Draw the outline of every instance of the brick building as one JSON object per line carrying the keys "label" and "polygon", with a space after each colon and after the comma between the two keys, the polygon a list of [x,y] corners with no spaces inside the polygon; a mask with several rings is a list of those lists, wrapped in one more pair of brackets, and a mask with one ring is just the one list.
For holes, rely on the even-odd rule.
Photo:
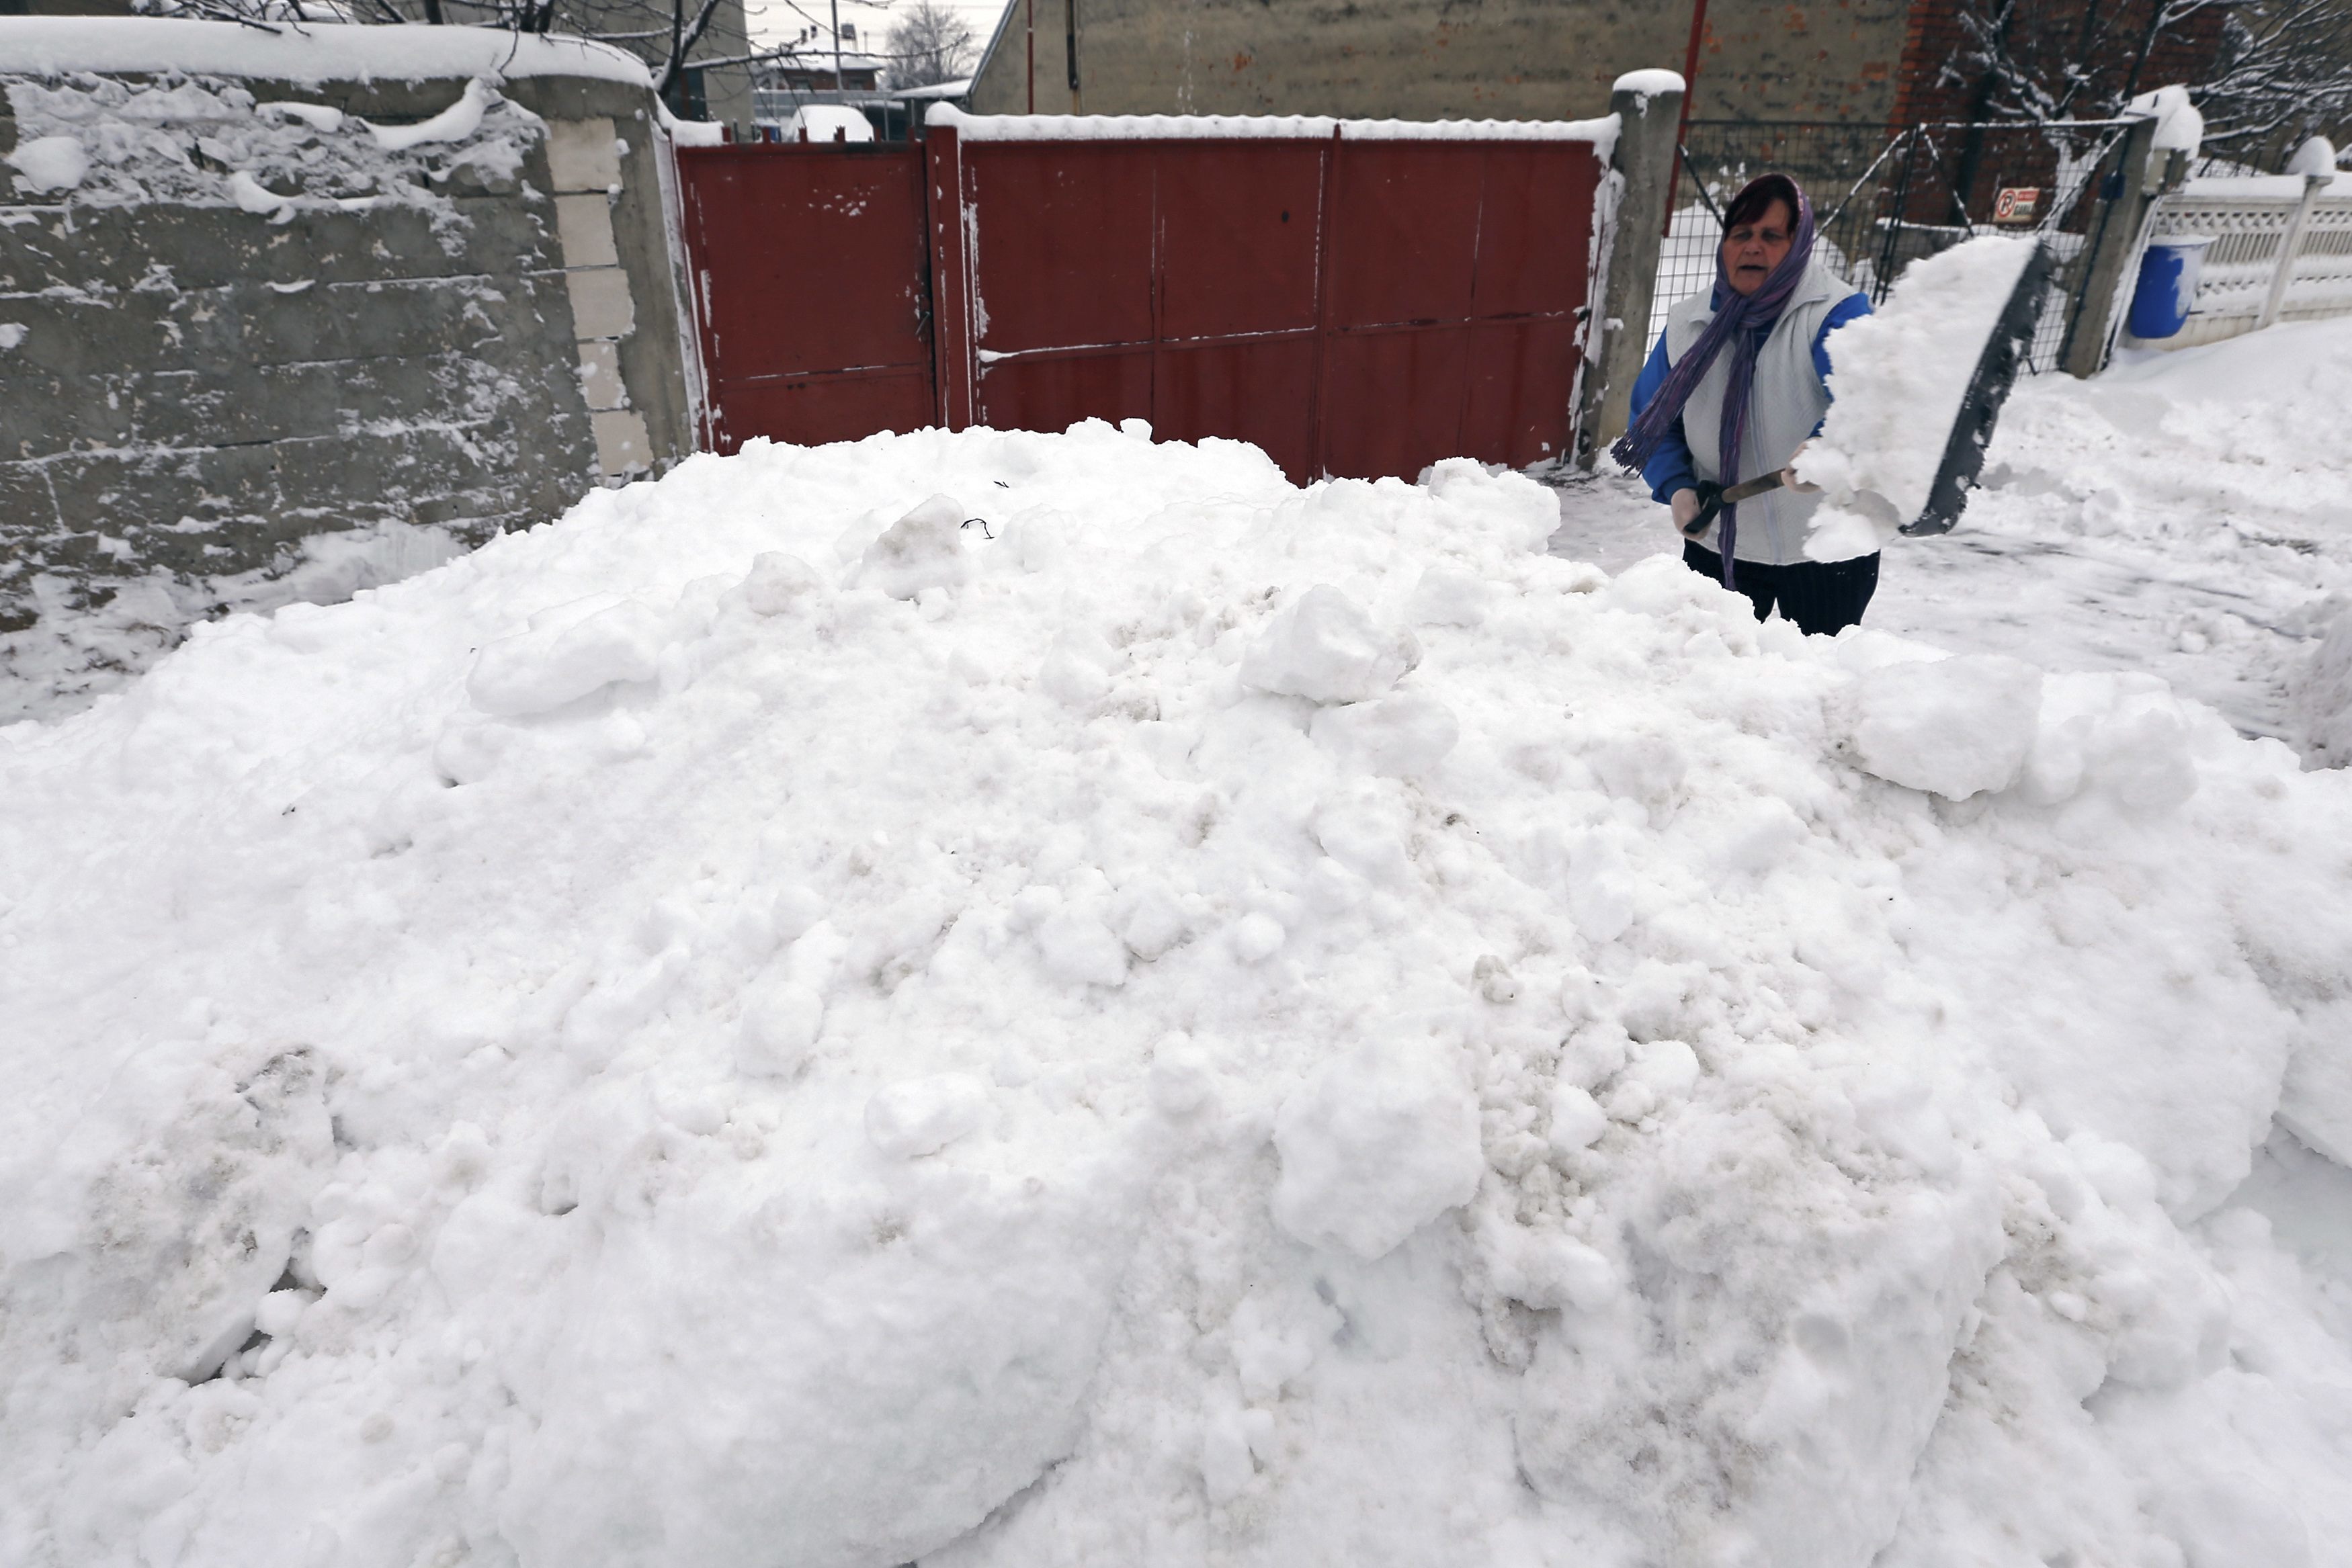
{"label": "brick building", "polygon": [[[1351,0],[1336,6],[1311,0],[1012,0],[978,69],[971,102],[979,112],[1197,113],[1314,113],[1418,119],[1461,117],[1575,118],[1600,111],[1613,78],[1630,68],[1684,65],[1693,24],[1692,0],[1650,5],[1633,0]],[[1981,93],[1955,58],[1969,37],[1963,15],[1998,10],[1995,0],[1706,0],[1691,111],[1701,117],[1892,124],[1920,117],[1960,118]],[[2093,87],[2137,75],[2143,86],[2193,79],[2211,57],[2224,13],[2214,7],[2150,38],[2149,12],[2163,0],[2047,0],[2011,7],[2010,58],[2055,74],[2072,49],[2095,49]]]}
{"label": "brick building", "polygon": [[2096,118],[2137,94],[2161,85],[2203,81],[2214,62],[2230,13],[2222,6],[2207,6],[2167,23],[2168,0],[2074,0],[2003,7],[1985,0],[1914,0],[1908,8],[1902,70],[1891,113],[1893,124],[2016,118],[2032,82],[2051,97],[2043,105],[2051,118]]}

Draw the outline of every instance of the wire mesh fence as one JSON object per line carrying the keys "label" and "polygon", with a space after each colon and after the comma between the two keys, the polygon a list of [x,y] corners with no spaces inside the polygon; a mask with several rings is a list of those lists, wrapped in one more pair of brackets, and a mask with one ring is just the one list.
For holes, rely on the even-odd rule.
{"label": "wire mesh fence", "polygon": [[2112,196],[2113,171],[2127,121],[1932,123],[1889,133],[1884,127],[1853,124],[1694,120],[1686,129],[1675,198],[1654,287],[1650,337],[1654,342],[1675,302],[1713,286],[1722,206],[1750,179],[1769,172],[1787,173],[1802,185],[1816,210],[1818,257],[1877,303],[1909,264],[1980,233],[2039,234],[2057,256],[2053,298],[2027,355],[2028,368],[2042,371],[2060,363],[2079,308],[2085,259]]}

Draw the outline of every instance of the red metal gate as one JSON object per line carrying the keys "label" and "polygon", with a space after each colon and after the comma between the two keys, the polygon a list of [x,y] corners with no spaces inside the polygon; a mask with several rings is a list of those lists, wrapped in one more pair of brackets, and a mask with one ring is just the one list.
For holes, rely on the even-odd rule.
{"label": "red metal gate", "polygon": [[679,157],[683,212],[709,405],[706,440],[723,453],[757,435],[812,444],[937,423],[921,153],[912,145],[747,146],[684,150]]}
{"label": "red metal gate", "polygon": [[[782,146],[681,152],[698,308],[721,450],[755,433],[804,443],[929,423],[1058,430],[1081,418],[1145,418],[1162,438],[1238,437],[1260,444],[1291,476],[1411,475],[1445,455],[1525,465],[1568,452],[1600,164],[1591,140],[1294,135],[1219,139],[995,140],[936,126],[918,154],[927,170],[912,206],[898,181],[872,175],[843,197],[852,170],[883,167],[885,152]],[[921,247],[934,313],[898,310],[887,331],[846,319],[898,299]],[[931,404],[919,408],[908,353],[928,327]],[[758,261],[713,254],[765,245]]]}

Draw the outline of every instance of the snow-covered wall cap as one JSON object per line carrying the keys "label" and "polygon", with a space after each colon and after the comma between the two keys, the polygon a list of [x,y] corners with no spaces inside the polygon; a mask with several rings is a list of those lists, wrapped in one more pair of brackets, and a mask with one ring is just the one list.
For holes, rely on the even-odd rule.
{"label": "snow-covered wall cap", "polygon": [[2298,147],[2286,163],[2284,172],[2290,175],[2306,176],[2333,175],[2336,172],[2337,158],[2336,151],[2331,141],[2325,136],[2314,135]]}
{"label": "snow-covered wall cap", "polygon": [[1347,140],[1464,140],[1580,141],[1595,143],[1606,153],[1620,130],[1615,115],[1578,121],[1345,120],[1322,116],[1165,116],[971,115],[948,104],[934,104],[925,114],[926,126],[953,130],[966,141],[1056,141],[1210,139],[1328,139],[1337,132]]}
{"label": "snow-covered wall cap", "polygon": [[2193,155],[2200,148],[2204,126],[2202,116],[2190,101],[2188,88],[2177,85],[2163,87],[2130,99],[2129,111],[2155,116],[2158,120],[2154,144],[2158,151],[2181,150]]}
{"label": "snow-covered wall cap", "polygon": [[[2185,198],[2234,201],[2273,200],[2284,203],[2299,202],[2306,193],[2307,178],[2300,174],[2200,177],[2189,180],[2179,193]],[[2329,199],[2352,198],[2352,172],[2336,172],[2323,193]]]}
{"label": "snow-covered wall cap", "polygon": [[1686,81],[1680,73],[1668,69],[1653,68],[1627,72],[1617,78],[1612,85],[1612,92],[1630,92],[1645,98],[1686,92]]}
{"label": "snow-covered wall cap", "polygon": [[303,82],[582,76],[650,88],[651,79],[645,63],[616,47],[590,40],[463,26],[274,24],[275,32],[235,23],[140,17],[0,17],[0,75],[184,73]]}

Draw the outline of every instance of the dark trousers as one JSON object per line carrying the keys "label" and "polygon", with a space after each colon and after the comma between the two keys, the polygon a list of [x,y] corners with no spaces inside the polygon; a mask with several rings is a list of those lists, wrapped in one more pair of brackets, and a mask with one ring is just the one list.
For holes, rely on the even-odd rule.
{"label": "dark trousers", "polygon": [[[1783,617],[1807,634],[1832,634],[1860,622],[1877,584],[1880,556],[1874,552],[1865,557],[1832,562],[1804,562],[1779,565],[1738,561],[1736,566],[1736,588],[1751,601],[1759,622],[1765,620],[1777,603]],[[1719,554],[1686,539],[1683,557],[1687,567],[1714,581],[1722,581],[1722,561]]]}

